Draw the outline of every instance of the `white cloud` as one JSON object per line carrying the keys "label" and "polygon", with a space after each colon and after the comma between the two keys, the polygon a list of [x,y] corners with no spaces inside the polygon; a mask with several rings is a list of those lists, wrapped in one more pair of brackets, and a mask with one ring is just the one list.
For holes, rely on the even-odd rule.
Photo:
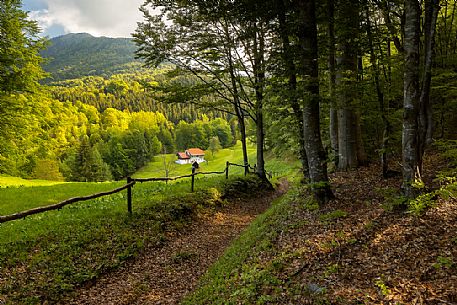
{"label": "white cloud", "polygon": [[134,31],[136,27],[136,23],[142,19],[142,16],[138,9],[144,0],[46,0],[47,9],[29,13],[31,18],[37,20],[44,32],[53,26],[58,26],[62,28],[65,33],[87,32],[95,36],[122,37],[129,37]]}

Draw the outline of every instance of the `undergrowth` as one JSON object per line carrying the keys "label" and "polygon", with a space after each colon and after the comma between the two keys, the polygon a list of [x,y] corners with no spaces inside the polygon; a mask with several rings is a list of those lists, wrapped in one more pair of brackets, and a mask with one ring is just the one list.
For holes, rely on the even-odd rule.
{"label": "undergrowth", "polygon": [[446,161],[447,167],[437,172],[435,180],[439,185],[437,189],[423,193],[408,202],[408,209],[409,213],[418,216],[424,213],[427,209],[436,205],[440,199],[448,200],[457,198],[457,140],[436,141],[434,145],[439,150],[440,154]]}

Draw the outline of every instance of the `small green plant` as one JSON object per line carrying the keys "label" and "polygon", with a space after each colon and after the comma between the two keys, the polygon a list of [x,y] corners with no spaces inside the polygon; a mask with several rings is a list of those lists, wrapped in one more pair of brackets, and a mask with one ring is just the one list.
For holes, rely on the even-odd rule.
{"label": "small green plant", "polygon": [[348,213],[342,210],[340,210],[338,209],[328,213],[320,215],[319,218],[319,220],[326,223],[329,222],[336,220],[340,218],[344,218],[348,216]]}
{"label": "small green plant", "polygon": [[377,193],[384,197],[384,203],[382,204],[382,208],[386,211],[390,212],[395,211],[402,210],[406,209],[408,200],[407,197],[406,197],[399,193],[397,189],[391,188],[380,188],[376,189]]}
{"label": "small green plant", "polygon": [[375,282],[376,287],[378,288],[381,294],[381,295],[386,296],[390,294],[391,293],[390,290],[384,281],[382,277],[380,277],[376,279]]}
{"label": "small green plant", "polygon": [[408,202],[408,211],[412,214],[417,216],[422,214],[426,209],[432,206],[435,200],[436,196],[436,192],[429,192],[431,193],[426,193],[421,195],[414,199]]}
{"label": "small green plant", "polygon": [[328,266],[327,267],[324,273],[324,277],[326,277],[326,278],[332,275],[337,273],[339,271],[339,267],[340,267],[338,263],[334,263],[336,264],[331,264]]}
{"label": "small green plant", "polygon": [[437,256],[436,263],[435,262],[432,266],[436,269],[449,269],[453,267],[454,265],[453,259],[450,257]]}
{"label": "small green plant", "polygon": [[182,263],[188,261],[194,260],[197,258],[197,254],[184,251],[182,252],[180,252],[176,253],[172,259],[172,262],[175,263]]}

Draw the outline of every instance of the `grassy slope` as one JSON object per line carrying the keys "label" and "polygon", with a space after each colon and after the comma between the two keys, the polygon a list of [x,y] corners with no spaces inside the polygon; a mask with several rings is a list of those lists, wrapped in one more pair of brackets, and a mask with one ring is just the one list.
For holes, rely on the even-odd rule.
{"label": "grassy slope", "polygon": [[[201,177],[196,183],[196,193],[190,193],[190,179],[180,180],[174,183],[147,183],[135,185],[133,193],[133,218],[126,213],[126,191],[117,194],[71,205],[57,211],[51,211],[0,225],[0,302],[38,304],[48,301],[54,302],[74,290],[78,285],[94,279],[101,273],[118,266],[144,249],[163,242],[163,233],[168,229],[181,227],[183,222],[189,221],[189,216],[204,206],[210,206],[220,201],[220,197],[226,187],[239,177],[242,172],[241,168],[231,168],[228,182],[223,176]],[[0,188],[0,215],[11,213],[41,205],[46,205],[74,196],[79,196],[114,188],[124,183],[67,183],[50,186],[54,182],[17,180],[22,187],[11,187],[14,178],[6,177],[10,187]],[[223,170],[226,161],[241,163],[241,151],[239,147],[220,151],[206,164],[201,165],[203,171]],[[267,162],[268,169],[286,172],[294,171],[298,163],[272,160]],[[154,170],[154,162],[149,167],[144,169],[136,177],[164,176]],[[249,151],[252,157],[255,149],[251,147]],[[187,169],[182,172],[171,175],[187,174]],[[36,185],[32,187],[23,187],[27,185]]]}
{"label": "grassy slope", "polygon": [[309,199],[304,190],[294,189],[286,196],[278,200],[265,214],[260,216],[211,268],[201,281],[200,288],[186,299],[182,304],[393,304],[455,304],[457,300],[457,211],[455,207],[457,184],[452,184],[439,196],[438,205],[419,216],[391,211],[387,208],[399,201],[393,197],[383,197],[399,186],[399,180],[384,180],[379,177],[380,167],[372,167],[355,172],[339,174],[333,177],[333,184],[338,200],[320,208]]}
{"label": "grassy slope", "polygon": [[51,211],[0,225],[0,303],[5,302],[9,304],[42,304],[47,301],[54,303],[75,289],[78,285],[94,279],[101,273],[116,267],[146,248],[151,248],[164,242],[164,232],[171,229],[177,229],[190,220],[192,215],[201,209],[211,207],[219,203],[227,184],[236,183],[236,176],[228,180],[222,177],[208,177],[197,184],[195,193],[190,193],[189,180],[172,184],[158,183],[147,183],[135,185],[133,193],[133,215],[129,216],[126,210],[126,200],[124,192],[69,206],[57,211]]}

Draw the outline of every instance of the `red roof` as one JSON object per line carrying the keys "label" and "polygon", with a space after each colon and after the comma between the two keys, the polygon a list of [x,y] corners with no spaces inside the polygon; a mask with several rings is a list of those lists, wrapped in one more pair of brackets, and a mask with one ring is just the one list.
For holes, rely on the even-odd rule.
{"label": "red roof", "polygon": [[177,155],[179,159],[189,159],[189,157],[186,153],[182,152],[178,152]]}
{"label": "red roof", "polygon": [[198,148],[190,148],[186,150],[186,154],[187,153],[192,156],[201,156],[205,155],[205,152],[202,150]]}

